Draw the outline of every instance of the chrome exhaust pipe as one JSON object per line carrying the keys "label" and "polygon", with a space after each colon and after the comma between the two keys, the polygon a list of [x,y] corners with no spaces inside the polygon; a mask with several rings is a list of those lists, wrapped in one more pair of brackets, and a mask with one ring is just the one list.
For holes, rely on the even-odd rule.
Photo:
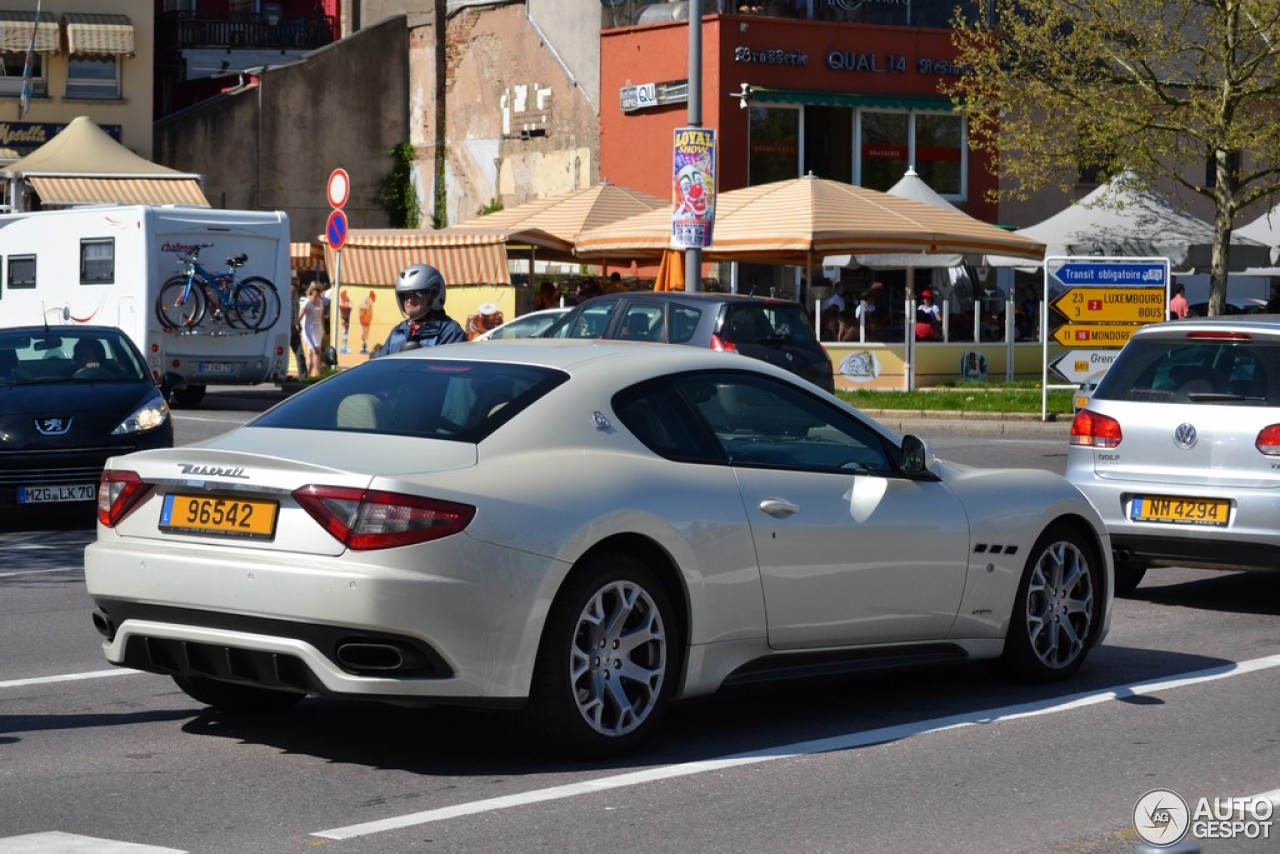
{"label": "chrome exhaust pipe", "polygon": [[338,645],[336,655],[339,664],[353,671],[393,671],[402,669],[406,663],[402,650],[392,644],[371,642],[349,642]]}

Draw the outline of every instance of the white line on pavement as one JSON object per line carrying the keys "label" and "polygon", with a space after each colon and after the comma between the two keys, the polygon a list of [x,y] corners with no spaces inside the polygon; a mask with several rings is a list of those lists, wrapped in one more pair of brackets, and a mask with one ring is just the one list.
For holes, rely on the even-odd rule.
{"label": "white line on pavement", "polygon": [[140,675],[144,672],[122,668],[111,669],[60,675],[0,681],[0,689],[92,679],[128,675]]}
{"label": "white line on pavement", "polygon": [[333,840],[343,840],[465,816],[610,790],[774,760],[868,746],[961,727],[990,724],[1067,711],[1131,696],[1147,695],[1255,672],[1280,666],[1280,654],[1193,672],[1157,681],[1133,683],[1106,689],[888,727],[784,745],[713,759],[662,767],[465,803],[316,832],[310,835]]}

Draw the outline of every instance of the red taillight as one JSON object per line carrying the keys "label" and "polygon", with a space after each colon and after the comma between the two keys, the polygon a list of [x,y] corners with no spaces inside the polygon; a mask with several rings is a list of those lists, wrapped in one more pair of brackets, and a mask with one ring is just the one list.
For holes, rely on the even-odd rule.
{"label": "red taillight", "polygon": [[109,528],[119,523],[138,503],[147,492],[142,481],[138,475],[131,471],[111,470],[107,469],[101,474],[97,498],[97,517],[99,522]]}
{"label": "red taillight", "polygon": [[349,548],[355,550],[380,549],[425,542],[454,534],[464,530],[474,517],[477,508],[466,504],[388,492],[341,487],[310,485],[293,491],[293,498],[333,536]]}
{"label": "red taillight", "polygon": [[1123,438],[1120,424],[1116,419],[1084,409],[1077,413],[1072,424],[1070,441],[1072,445],[1100,448],[1115,448],[1120,444]]}
{"label": "red taillight", "polygon": [[737,347],[733,343],[722,338],[717,334],[713,334],[710,341],[710,349],[718,351],[733,352],[737,352]]}
{"label": "red taillight", "polygon": [[1253,340],[1250,334],[1236,331],[1206,330],[1204,331],[1193,331],[1186,333],[1185,337],[1189,340],[1227,340],[1244,341]]}
{"label": "red taillight", "polygon": [[1258,434],[1255,445],[1260,452],[1266,455],[1276,456],[1280,456],[1280,424],[1274,424],[1263,428]]}

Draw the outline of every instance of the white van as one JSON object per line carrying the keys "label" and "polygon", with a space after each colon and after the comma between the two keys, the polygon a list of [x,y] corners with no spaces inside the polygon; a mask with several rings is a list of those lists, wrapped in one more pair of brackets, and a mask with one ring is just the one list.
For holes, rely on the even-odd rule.
{"label": "white van", "polygon": [[[178,404],[195,405],[203,398],[207,385],[243,385],[283,381],[290,361],[289,226],[285,212],[236,211],[180,206],[129,205],[84,207],[0,215],[0,323],[6,326],[77,323],[119,326],[143,352],[156,379],[169,372],[181,375],[186,385],[174,394]],[[222,297],[216,285],[191,298],[209,306],[198,321],[174,325],[161,310],[160,293],[176,276],[186,280],[187,261],[194,254],[211,277],[233,273],[233,279],[222,279]],[[235,285],[252,278],[269,297],[265,313],[249,323],[235,312],[221,310],[218,300],[229,300]],[[179,291],[171,284],[168,295]]]}

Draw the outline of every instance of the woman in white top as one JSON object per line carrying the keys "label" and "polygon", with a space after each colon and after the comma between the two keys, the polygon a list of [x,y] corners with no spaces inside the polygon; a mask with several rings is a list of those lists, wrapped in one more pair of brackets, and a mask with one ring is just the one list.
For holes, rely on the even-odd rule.
{"label": "woman in white top", "polygon": [[299,316],[302,341],[307,367],[308,376],[318,376],[322,371],[322,350],[324,331],[323,306],[319,285],[313,284],[308,287],[306,295],[300,301]]}

